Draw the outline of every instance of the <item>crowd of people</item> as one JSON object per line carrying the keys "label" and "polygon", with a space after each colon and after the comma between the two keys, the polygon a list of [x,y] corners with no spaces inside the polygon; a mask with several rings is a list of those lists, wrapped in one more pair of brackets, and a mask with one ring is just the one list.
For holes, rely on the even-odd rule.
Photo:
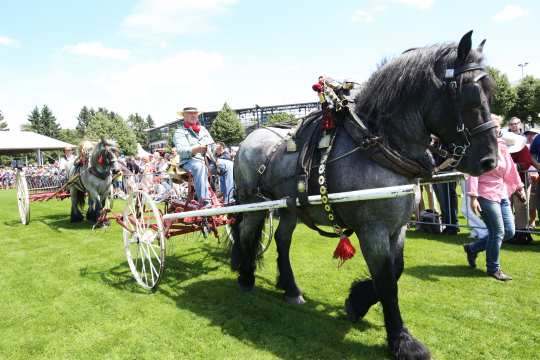
{"label": "crowd of people", "polygon": [[[22,170],[25,176],[30,189],[45,188],[54,187],[66,182],[66,171],[60,166],[58,162],[52,164],[40,165],[31,165],[22,167]],[[16,177],[16,172],[14,167],[0,167],[0,189],[9,189],[15,187]]]}

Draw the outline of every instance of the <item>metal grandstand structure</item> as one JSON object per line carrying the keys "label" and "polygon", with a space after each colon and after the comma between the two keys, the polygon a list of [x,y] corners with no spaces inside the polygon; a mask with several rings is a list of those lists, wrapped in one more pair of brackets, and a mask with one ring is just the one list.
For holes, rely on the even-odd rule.
{"label": "metal grandstand structure", "polygon": [[[241,123],[248,132],[254,129],[264,125],[268,122],[268,118],[273,114],[284,113],[289,113],[299,118],[304,116],[313,111],[320,109],[320,102],[306,102],[304,103],[298,103],[277,105],[263,106],[256,105],[250,108],[246,108],[234,109]],[[150,140],[151,138],[150,147],[152,150],[165,147],[167,144],[170,131],[176,128],[183,119],[176,119],[176,120],[148,130]],[[210,128],[219,111],[204,112],[200,116],[200,121],[205,127]]]}

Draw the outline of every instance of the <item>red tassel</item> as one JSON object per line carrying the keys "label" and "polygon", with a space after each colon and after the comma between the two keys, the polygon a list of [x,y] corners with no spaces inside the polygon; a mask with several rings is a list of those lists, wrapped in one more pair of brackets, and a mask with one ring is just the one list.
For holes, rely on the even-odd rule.
{"label": "red tassel", "polygon": [[102,166],[104,165],[104,159],[103,155],[100,155],[97,160],[98,164]]}
{"label": "red tassel", "polygon": [[335,128],[335,124],[333,120],[332,115],[328,112],[326,112],[323,116],[323,123],[322,128],[325,130],[330,130],[334,128]]}
{"label": "red tassel", "polygon": [[333,255],[334,258],[339,258],[339,263],[338,267],[340,267],[347,260],[351,259],[355,254],[356,250],[352,244],[351,243],[348,237],[342,235]]}

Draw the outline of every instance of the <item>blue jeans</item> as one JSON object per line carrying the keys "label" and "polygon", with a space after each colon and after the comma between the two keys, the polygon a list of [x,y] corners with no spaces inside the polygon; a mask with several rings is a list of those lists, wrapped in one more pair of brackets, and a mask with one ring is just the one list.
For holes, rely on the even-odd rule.
{"label": "blue jeans", "polygon": [[477,197],[482,210],[481,216],[485,223],[488,230],[488,235],[478,240],[470,245],[470,250],[474,252],[486,251],[486,265],[487,271],[490,275],[500,269],[499,256],[502,241],[512,238],[515,234],[515,229],[514,218],[509,199],[502,199],[500,203],[480,197]]}
{"label": "blue jeans", "polygon": [[195,190],[199,203],[203,204],[205,200],[210,200],[209,188],[208,175],[208,170],[205,163],[200,160],[193,158],[185,162],[180,165],[186,170],[190,172],[193,178]]}
{"label": "blue jeans", "polygon": [[218,167],[220,176],[220,189],[224,197],[225,204],[234,201],[232,188],[234,188],[233,165],[233,161],[224,159],[220,159],[216,162]]}
{"label": "blue jeans", "polygon": [[457,204],[456,183],[455,182],[451,183],[432,184],[438,201],[440,205],[442,215],[442,219],[445,224],[458,225],[457,208]]}

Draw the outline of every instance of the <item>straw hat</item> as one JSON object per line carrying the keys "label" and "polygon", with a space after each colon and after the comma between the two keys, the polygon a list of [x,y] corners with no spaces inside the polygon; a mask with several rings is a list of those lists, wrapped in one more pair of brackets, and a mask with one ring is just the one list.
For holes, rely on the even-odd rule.
{"label": "straw hat", "polygon": [[187,113],[199,113],[198,109],[195,107],[186,107],[181,111],[177,112],[177,116],[178,115],[182,117]]}
{"label": "straw hat", "polygon": [[521,151],[526,145],[526,138],[523,136],[509,132],[504,132],[503,134],[503,138],[508,148],[509,153],[515,153]]}

